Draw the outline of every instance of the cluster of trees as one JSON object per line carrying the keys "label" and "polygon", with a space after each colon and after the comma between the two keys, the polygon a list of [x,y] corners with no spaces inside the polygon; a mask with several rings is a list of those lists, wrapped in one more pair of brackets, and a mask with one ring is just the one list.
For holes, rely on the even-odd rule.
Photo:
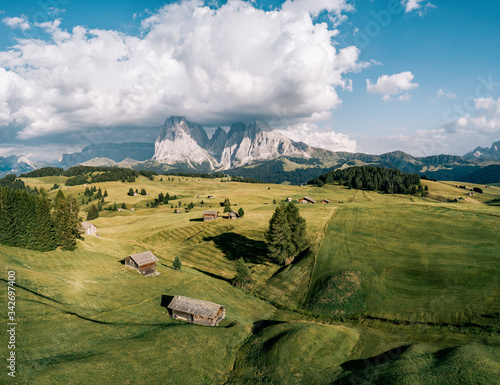
{"label": "cluster of trees", "polygon": [[15,174],[9,174],[0,180],[0,187],[3,187],[15,190],[26,190],[24,189],[30,190],[21,179],[17,179]]}
{"label": "cluster of trees", "polygon": [[256,178],[236,176],[231,176],[230,182],[234,182],[249,183],[266,183]]}
{"label": "cluster of trees", "polygon": [[354,189],[364,189],[372,191],[382,191],[386,193],[413,194],[422,193],[423,191],[420,181],[420,177],[416,174],[406,173],[396,169],[385,168],[370,166],[355,166],[344,169],[339,169],[328,172],[308,182],[308,184],[315,184],[319,186],[336,183]]}
{"label": "cluster of trees", "polygon": [[135,193],[134,191],[131,187],[126,195],[133,196],[137,194],[143,195],[143,196],[147,195],[146,189],[142,188],[139,194],[138,189],[135,190]]}
{"label": "cluster of trees", "polygon": [[236,270],[236,275],[232,280],[232,285],[238,287],[243,288],[247,288],[253,281],[250,270],[243,260],[243,258],[241,258],[237,261]]}
{"label": "cluster of trees", "polygon": [[42,251],[48,251],[60,247],[65,250],[74,250],[76,246],[76,241],[80,236],[80,221],[78,217],[79,208],[73,196],[65,197],[60,189],[53,204],[42,189],[38,194],[28,190],[15,189],[0,187],[0,243],[10,246],[19,247]]}
{"label": "cluster of trees", "polygon": [[174,200],[178,199],[177,195],[171,195],[167,192],[166,194],[160,193],[157,198],[155,198],[152,202],[147,204],[147,207],[152,207],[150,208],[156,207],[161,204],[168,204],[170,200]]}
{"label": "cluster of trees", "polygon": [[306,249],[307,245],[306,232],[306,220],[300,216],[299,209],[291,202],[285,205],[278,205],[269,222],[269,227],[266,232],[265,236],[269,251],[268,257],[279,264],[289,264],[301,252]]}
{"label": "cluster of trees", "polygon": [[423,174],[425,175],[423,175],[419,178],[422,180],[427,180],[435,182],[438,181],[434,178],[430,178],[426,176],[428,175]]}
{"label": "cluster of trees", "polygon": [[[180,172],[169,172],[163,175],[170,176],[179,176],[188,177],[199,178],[212,179],[223,178],[228,175],[221,172],[207,173],[200,173]],[[174,178],[172,178],[173,182]]]}

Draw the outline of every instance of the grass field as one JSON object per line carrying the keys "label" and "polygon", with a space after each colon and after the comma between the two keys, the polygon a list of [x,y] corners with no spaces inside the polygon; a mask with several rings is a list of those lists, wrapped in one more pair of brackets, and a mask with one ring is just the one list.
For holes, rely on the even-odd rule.
{"label": "grass field", "polygon": [[[107,203],[124,203],[137,211],[103,212],[95,222],[100,237],[86,236],[74,252],[55,251],[44,253],[0,246],[3,286],[9,269],[17,272],[17,376],[13,384],[258,384],[496,384],[500,375],[500,207],[485,203],[500,197],[500,187],[492,186],[483,193],[453,204],[445,200],[465,195],[466,191],[453,187],[454,182],[427,182],[430,194],[426,198],[375,193],[334,186],[321,187],[238,183],[183,177],[161,181],[139,177],[135,183],[106,182],[96,185],[108,191]],[[333,204],[300,206],[300,212],[307,222],[309,249],[295,263],[283,268],[267,260],[264,233],[277,201],[307,196],[320,200],[327,197]],[[179,294],[227,305],[227,318],[217,329],[190,324],[170,318],[166,309],[170,296]],[[128,254],[150,250],[159,258],[156,277],[145,277],[120,263]],[[245,209],[245,217],[236,220],[199,221],[205,208],[218,208],[225,198]],[[175,214],[169,203],[154,209],[145,208],[160,192],[178,195],[182,207],[192,202],[197,206],[189,213]],[[230,286],[240,256],[249,266],[255,281],[249,291]],[[31,186],[50,188],[56,183],[64,185],[64,177],[24,179]],[[82,199],[85,186],[63,187],[63,191]],[[126,196],[129,188],[145,188],[150,195]],[[180,271],[172,270],[172,262],[177,255],[184,265]],[[7,309],[5,294],[0,305]],[[90,206],[83,205],[81,217]]]}

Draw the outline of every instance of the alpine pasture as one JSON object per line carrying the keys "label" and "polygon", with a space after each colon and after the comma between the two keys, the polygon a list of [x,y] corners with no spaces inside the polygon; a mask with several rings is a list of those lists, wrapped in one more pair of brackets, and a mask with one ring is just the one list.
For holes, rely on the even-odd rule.
{"label": "alpine pasture", "polygon": [[[9,270],[16,271],[16,316],[18,320],[17,375],[13,382],[21,384],[258,384],[499,384],[500,370],[500,207],[486,203],[500,198],[500,187],[491,186],[482,193],[471,197],[452,183],[423,181],[429,188],[429,196],[389,195],[329,185],[323,187],[241,183],[185,177],[158,176],[151,180],[141,176],[133,183],[109,182],[95,184],[108,192],[107,203],[126,204],[128,211],[103,211],[95,223],[99,237],[85,236],[74,252],[56,250],[45,253],[0,246],[3,286]],[[300,205],[300,213],[306,220],[310,247],[289,266],[278,266],[267,259],[264,233],[275,207],[289,196],[295,200],[306,196],[331,199],[331,204]],[[225,305],[227,317],[218,327],[204,327],[169,318],[166,306],[174,294],[197,298]],[[128,255],[148,250],[158,257],[156,277],[145,277],[120,262]],[[65,177],[23,178],[29,186],[48,189],[58,182],[65,194],[73,194],[81,204],[85,186],[64,187]],[[234,210],[244,207],[244,218],[203,222],[203,210],[216,209],[222,214],[224,198],[229,198]],[[249,266],[254,280],[250,288],[242,289],[230,285],[240,258]],[[146,207],[159,193],[168,193],[179,198],[156,208]],[[145,189],[149,195],[127,196],[130,188]],[[171,265],[177,256],[182,260],[182,270],[174,270]],[[81,217],[85,220],[90,204],[81,205]],[[183,208],[192,202],[196,206],[188,213]],[[464,196],[458,203],[446,201]],[[173,212],[181,203],[180,213]]]}

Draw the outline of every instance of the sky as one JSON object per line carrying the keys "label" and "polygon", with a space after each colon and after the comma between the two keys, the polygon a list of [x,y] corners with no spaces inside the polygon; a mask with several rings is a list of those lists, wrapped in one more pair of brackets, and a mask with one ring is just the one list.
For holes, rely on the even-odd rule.
{"label": "sky", "polygon": [[176,114],[203,125],[210,134],[218,126],[225,128],[237,121],[248,123],[260,118],[293,139],[332,150],[379,154],[400,149],[417,157],[441,154],[463,155],[478,146],[488,147],[500,137],[500,2],[493,0],[474,1],[432,0],[265,0],[189,1],[122,0],[118,1],[26,0],[19,2],[0,0],[0,156],[23,154],[34,160],[53,160],[91,144],[134,141],[154,142],[166,117]]}

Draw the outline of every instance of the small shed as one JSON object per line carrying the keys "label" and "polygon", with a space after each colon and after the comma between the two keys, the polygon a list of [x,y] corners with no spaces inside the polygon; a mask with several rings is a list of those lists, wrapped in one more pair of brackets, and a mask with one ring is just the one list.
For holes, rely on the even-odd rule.
{"label": "small shed", "polygon": [[231,219],[235,219],[239,218],[239,216],[237,212],[233,211],[232,211],[228,214],[228,218]]}
{"label": "small shed", "polygon": [[288,197],[287,200],[287,202],[292,202],[293,199],[290,197]]}
{"label": "small shed", "polygon": [[217,219],[219,211],[213,210],[205,210],[203,213],[203,215],[204,221],[208,221]]}
{"label": "small shed", "polygon": [[125,265],[138,270],[141,274],[149,276],[157,274],[156,269],[156,263],[159,259],[155,256],[149,251],[145,252],[139,253],[128,256],[125,260]]}
{"label": "small shed", "polygon": [[323,204],[329,204],[330,202],[330,200],[326,199],[324,199],[320,202]]}
{"label": "small shed", "polygon": [[213,195],[208,195],[207,198],[212,199],[213,197]]}
{"label": "small shed", "polygon": [[176,319],[180,319],[192,323],[208,326],[218,326],[219,322],[223,320],[226,315],[224,306],[206,301],[177,295],[172,300],[168,306],[171,316]]}
{"label": "small shed", "polygon": [[85,235],[89,235],[98,236],[97,232],[97,228],[94,224],[85,221],[81,223]]}
{"label": "small shed", "polygon": [[181,213],[180,209],[176,209],[175,208],[174,213],[179,214]]}
{"label": "small shed", "polygon": [[300,199],[299,202],[299,203],[304,204],[315,204],[316,202],[315,200],[307,196],[305,197]]}

